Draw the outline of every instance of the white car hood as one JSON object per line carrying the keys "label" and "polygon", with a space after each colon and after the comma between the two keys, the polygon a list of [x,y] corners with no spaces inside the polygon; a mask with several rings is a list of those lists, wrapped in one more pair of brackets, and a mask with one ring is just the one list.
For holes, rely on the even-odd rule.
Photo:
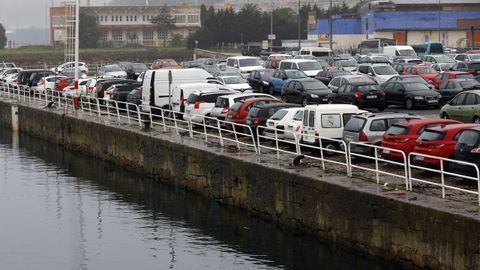
{"label": "white car hood", "polygon": [[259,70],[264,68],[261,66],[249,66],[247,67],[240,67],[239,69],[241,73],[250,72],[255,70]]}
{"label": "white car hood", "polygon": [[247,83],[241,83],[239,84],[228,84],[227,86],[235,90],[241,91],[249,89],[251,89],[251,86]]}
{"label": "white car hood", "polygon": [[127,75],[125,71],[116,71],[114,72],[106,72],[104,75],[104,77],[126,77]]}
{"label": "white car hood", "polygon": [[310,70],[308,71],[303,71],[306,75],[310,77],[314,77],[321,71],[323,70]]}

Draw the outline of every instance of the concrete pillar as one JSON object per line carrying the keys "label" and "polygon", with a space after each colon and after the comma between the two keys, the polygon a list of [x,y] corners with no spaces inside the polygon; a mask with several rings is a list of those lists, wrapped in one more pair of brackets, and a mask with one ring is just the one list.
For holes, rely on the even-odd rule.
{"label": "concrete pillar", "polygon": [[12,108],[12,131],[17,132],[19,131],[18,111],[18,107],[17,105],[13,105]]}

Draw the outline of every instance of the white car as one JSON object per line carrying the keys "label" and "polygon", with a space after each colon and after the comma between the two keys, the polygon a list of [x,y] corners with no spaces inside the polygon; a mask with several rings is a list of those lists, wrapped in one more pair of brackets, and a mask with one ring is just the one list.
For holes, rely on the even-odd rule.
{"label": "white car", "polygon": [[0,73],[0,79],[3,79],[7,76],[12,74],[16,74],[20,71],[24,69],[20,68],[5,68],[7,69],[3,69]]}
{"label": "white car", "polygon": [[210,114],[215,105],[216,101],[218,97],[227,95],[232,94],[237,92],[228,91],[224,90],[203,90],[199,91],[195,91],[189,95],[185,104],[185,114],[183,115],[183,119],[188,121],[189,119],[193,122],[202,123],[205,116],[210,116]]}
{"label": "white car", "polygon": [[100,67],[98,71],[97,76],[100,78],[126,78],[127,76],[126,72],[123,70],[121,68],[118,64],[111,64],[113,65],[108,65]]}
{"label": "white car", "polygon": [[356,74],[361,75],[367,75],[373,79],[380,85],[382,84],[392,77],[396,75],[399,75],[397,71],[395,71],[391,65],[387,64],[360,64],[357,69],[357,70]]}
{"label": "white car", "polygon": [[248,84],[247,80],[242,77],[238,76],[221,76],[217,78],[217,79],[225,85],[235,90],[243,92],[247,90],[251,90],[251,86]]}
{"label": "white car", "polygon": [[259,98],[261,97],[276,98],[272,96],[267,94],[259,93],[247,92],[245,93],[241,93],[223,96],[218,97],[214,107],[211,112],[210,115],[219,119],[220,120],[225,120],[227,114],[230,110],[231,106],[237,102],[242,100],[246,100],[250,98]]}
{"label": "white car", "polygon": [[50,91],[54,89],[55,88],[55,84],[57,80],[65,77],[66,76],[62,76],[57,75],[53,76],[43,77],[37,85],[37,86],[32,87],[34,91],[35,90],[39,91],[42,93],[46,92],[44,91]]}
{"label": "white car", "polygon": [[67,86],[64,90],[64,95],[67,96],[70,94],[73,95],[86,95],[87,93],[87,89],[89,86],[91,82],[91,79],[79,79],[78,82],[78,89],[75,89],[75,86]]}
{"label": "white car", "polygon": [[315,60],[297,59],[290,59],[288,60],[284,60],[280,61],[279,65],[279,69],[295,69],[303,71],[307,76],[311,77],[315,77],[318,73],[319,72],[323,70],[323,68],[321,64]]}
{"label": "white car", "polygon": [[12,74],[7,76],[3,79],[3,83],[4,85],[12,88],[16,88],[18,85],[17,80],[16,82],[17,76],[19,74]]}
{"label": "white car", "polygon": [[[66,62],[56,67],[51,69],[54,72],[60,73],[73,71],[75,68],[75,62]],[[86,63],[84,62],[78,62],[78,68],[81,73],[86,74],[89,72],[88,67]]]}
{"label": "white car", "polygon": [[[281,139],[295,140],[295,136],[300,135],[302,127],[302,118],[304,110],[303,106],[298,108],[288,108],[282,109],[278,111],[274,114],[267,120],[266,125],[268,127],[277,129],[277,137]],[[265,131],[265,136],[275,136],[275,130],[266,128]],[[285,130],[282,132],[279,130]]]}

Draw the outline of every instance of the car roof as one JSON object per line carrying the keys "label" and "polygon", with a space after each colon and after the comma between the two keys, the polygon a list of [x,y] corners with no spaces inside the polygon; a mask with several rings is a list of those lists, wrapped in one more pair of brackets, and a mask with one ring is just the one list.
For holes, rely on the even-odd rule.
{"label": "car roof", "polygon": [[222,90],[210,89],[205,89],[203,90],[196,90],[191,93],[194,94],[200,95],[217,94],[223,94],[227,95],[231,93],[237,93],[236,91],[226,90],[220,89]]}
{"label": "car roof", "polygon": [[354,117],[369,118],[367,119],[374,118],[387,118],[402,117],[421,118],[423,117],[417,115],[408,113],[390,112],[384,112],[376,113],[368,112],[364,112],[364,113],[357,115]]}
{"label": "car roof", "polygon": [[290,62],[295,63],[310,62],[317,62],[317,60],[309,59],[286,59],[288,60],[283,60],[280,62]]}
{"label": "car roof", "polygon": [[444,71],[446,72],[442,72],[442,74],[451,74],[455,75],[462,74],[470,74],[470,73],[462,71]]}
{"label": "car roof", "polygon": [[[257,98],[251,98],[244,101],[242,101],[246,104],[247,103],[251,103],[259,101],[266,101],[273,100],[281,102],[281,101],[275,98],[265,97],[257,97],[259,98],[255,97]],[[242,102],[241,100],[240,102]]]}
{"label": "car roof", "polygon": [[292,81],[307,82],[319,82],[321,81],[308,77],[304,78],[300,78],[291,80]]}
{"label": "car roof", "polygon": [[426,130],[445,131],[454,131],[467,128],[476,127],[480,127],[480,124],[474,124],[470,123],[464,124],[465,123],[461,123],[459,124],[455,124],[442,126],[427,128]]}
{"label": "car roof", "polygon": [[265,109],[279,107],[286,107],[284,108],[291,107],[301,107],[301,105],[299,104],[285,103],[281,102],[283,103],[277,103],[263,104],[259,104],[255,105],[255,107],[259,107],[261,109]]}
{"label": "car roof", "polygon": [[273,96],[266,94],[262,93],[235,93],[237,94],[233,94],[225,96],[227,98],[233,98],[231,99],[235,98],[247,96],[251,96],[253,94],[253,95],[257,95],[260,97],[258,98],[263,97],[271,98]]}
{"label": "car roof", "polygon": [[453,119],[435,118],[423,118],[421,119],[407,120],[395,123],[395,124],[392,125],[413,125],[411,126],[420,125],[424,125],[438,123],[458,123],[460,124],[462,122]]}

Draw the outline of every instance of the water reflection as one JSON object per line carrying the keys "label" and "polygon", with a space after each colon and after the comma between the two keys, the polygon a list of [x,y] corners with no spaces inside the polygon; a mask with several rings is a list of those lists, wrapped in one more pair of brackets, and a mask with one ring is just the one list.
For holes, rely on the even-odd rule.
{"label": "water reflection", "polygon": [[[12,136],[10,132],[0,131],[0,159],[4,164],[0,169],[3,179],[0,183],[0,228],[8,227],[12,237],[0,231],[0,239],[7,239],[0,247],[0,260],[6,269],[67,269],[287,269],[404,269],[395,265],[375,261],[346,250],[330,246],[251,216],[240,210],[225,207],[192,193],[187,192],[179,188],[167,186],[103,161],[64,150],[61,146],[23,135]],[[8,199],[16,196],[29,199],[26,205],[17,200],[12,201]],[[7,242],[15,243],[12,250]],[[15,214],[21,212],[21,218]]]}

